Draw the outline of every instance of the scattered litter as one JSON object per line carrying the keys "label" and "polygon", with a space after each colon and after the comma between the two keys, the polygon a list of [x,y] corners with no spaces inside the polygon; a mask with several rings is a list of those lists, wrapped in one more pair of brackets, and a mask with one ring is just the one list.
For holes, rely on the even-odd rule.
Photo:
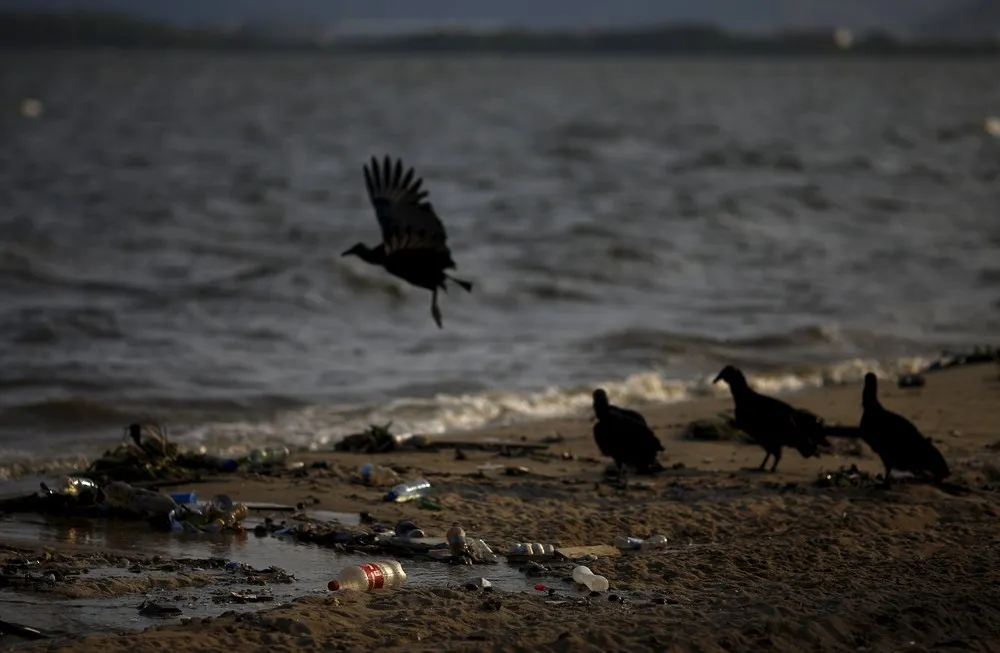
{"label": "scattered litter", "polygon": [[348,566],[343,569],[336,578],[328,583],[328,590],[333,591],[353,590],[358,591],[372,591],[380,589],[392,589],[402,586],[406,579],[406,574],[399,561],[387,560]]}
{"label": "scattered litter", "polygon": [[424,498],[431,488],[430,482],[424,479],[418,479],[418,480],[402,483],[392,488],[386,495],[385,500],[391,502],[404,502]]}

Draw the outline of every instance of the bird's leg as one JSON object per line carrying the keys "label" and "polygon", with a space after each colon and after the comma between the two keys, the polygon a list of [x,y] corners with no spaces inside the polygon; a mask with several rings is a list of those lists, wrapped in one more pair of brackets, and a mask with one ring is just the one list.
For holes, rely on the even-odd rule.
{"label": "bird's leg", "polygon": [[781,458],[781,451],[780,447],[774,455],[773,463],[770,470],[772,474],[774,473],[779,462]]}
{"label": "bird's leg", "polygon": [[627,472],[626,465],[622,463],[619,464],[618,484],[621,489],[627,490],[628,481],[627,480]]}
{"label": "bird's leg", "polygon": [[882,484],[885,489],[889,489],[891,486],[891,468],[889,465],[885,465],[885,470],[883,484]]}
{"label": "bird's leg", "polygon": [[432,299],[431,310],[432,316],[439,328],[443,328],[441,312],[438,303],[437,287],[432,290]]}
{"label": "bird's leg", "polygon": [[766,452],[765,458],[763,460],[759,467],[759,471],[764,471],[767,463],[771,456],[771,452]]}

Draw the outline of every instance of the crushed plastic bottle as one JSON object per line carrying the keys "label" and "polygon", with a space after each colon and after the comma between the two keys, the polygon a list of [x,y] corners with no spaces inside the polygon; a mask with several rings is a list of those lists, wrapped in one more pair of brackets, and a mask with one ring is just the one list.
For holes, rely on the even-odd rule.
{"label": "crushed plastic bottle", "polygon": [[514,555],[529,555],[543,556],[554,555],[555,551],[555,547],[551,544],[531,543],[516,543],[510,546],[509,554]]}
{"label": "crushed plastic bottle", "polygon": [[371,463],[367,463],[359,467],[359,476],[364,484],[371,486],[384,486],[398,483],[399,479],[399,475],[392,469],[388,467]]}
{"label": "crushed plastic bottle", "polygon": [[120,481],[116,481],[104,486],[103,491],[105,503],[108,507],[127,511],[135,514],[147,516],[166,516],[176,509],[177,505],[171,497],[145,489],[135,488],[127,483]]}
{"label": "crushed plastic bottle", "polygon": [[418,479],[418,480],[402,483],[395,486],[386,495],[385,500],[395,502],[403,502],[422,498],[426,496],[431,487],[430,482],[424,479]]}
{"label": "crushed plastic bottle", "polygon": [[372,591],[380,589],[393,589],[401,586],[406,581],[406,574],[399,562],[392,560],[379,561],[348,566],[341,571],[336,578],[328,583],[328,590],[333,591],[351,590],[360,591]]}
{"label": "crushed plastic bottle", "polygon": [[576,566],[572,572],[572,577],[574,581],[585,586],[592,591],[604,591],[608,590],[610,586],[609,582],[605,577],[594,574],[587,566]]}

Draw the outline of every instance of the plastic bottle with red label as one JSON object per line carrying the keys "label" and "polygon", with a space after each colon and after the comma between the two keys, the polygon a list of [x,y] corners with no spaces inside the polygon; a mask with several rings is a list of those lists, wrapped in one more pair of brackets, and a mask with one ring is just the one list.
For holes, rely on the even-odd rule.
{"label": "plastic bottle with red label", "polygon": [[392,560],[379,561],[349,566],[343,569],[336,578],[328,583],[328,590],[333,591],[353,590],[360,591],[373,591],[383,589],[392,589],[402,586],[406,579],[406,574],[399,562]]}

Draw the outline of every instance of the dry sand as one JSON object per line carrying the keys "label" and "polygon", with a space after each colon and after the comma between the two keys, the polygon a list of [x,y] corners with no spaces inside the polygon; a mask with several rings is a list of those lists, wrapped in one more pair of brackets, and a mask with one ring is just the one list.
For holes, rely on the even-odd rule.
{"label": "dry sand", "polygon": [[[431,480],[444,510],[433,513],[411,504],[382,503],[382,491],[351,482],[354,468],[373,456],[322,454],[331,466],[302,478],[241,477],[196,488],[204,496],[221,490],[246,501],[318,502],[317,508],[347,512],[368,510],[381,520],[412,519],[433,533],[442,534],[454,520],[501,551],[516,541],[554,542],[565,546],[610,543],[616,535],[662,533],[671,540],[671,552],[599,559],[590,568],[610,579],[612,591],[643,598],[623,603],[581,593],[558,602],[543,593],[485,593],[443,588],[312,596],[253,615],[232,615],[129,633],[92,636],[51,650],[84,652],[397,650],[402,651],[805,651],[861,651],[1000,650],[1000,380],[995,366],[983,365],[930,374],[925,389],[901,390],[883,383],[883,404],[909,417],[936,442],[952,466],[954,483],[968,489],[946,491],[929,485],[899,484],[889,491],[870,487],[814,487],[819,472],[853,464],[875,473],[882,469],[870,451],[805,460],[789,449],[775,475],[741,471],[759,464],[764,452],[752,445],[682,441],[682,425],[732,407],[728,398],[642,408],[666,447],[664,465],[684,464],[657,476],[637,478],[645,486],[623,491],[600,482],[605,463],[586,460],[598,456],[587,419],[571,419],[486,431],[474,437],[504,435],[538,441],[557,432],[565,438],[546,455],[507,459],[487,452],[467,451],[468,460],[455,460],[454,452],[384,454],[378,462],[412,468],[408,476]],[[787,399],[836,423],[856,424],[860,416],[860,386],[842,386],[793,395]],[[528,466],[532,473],[524,476],[478,475],[478,466],[491,462]]]}

